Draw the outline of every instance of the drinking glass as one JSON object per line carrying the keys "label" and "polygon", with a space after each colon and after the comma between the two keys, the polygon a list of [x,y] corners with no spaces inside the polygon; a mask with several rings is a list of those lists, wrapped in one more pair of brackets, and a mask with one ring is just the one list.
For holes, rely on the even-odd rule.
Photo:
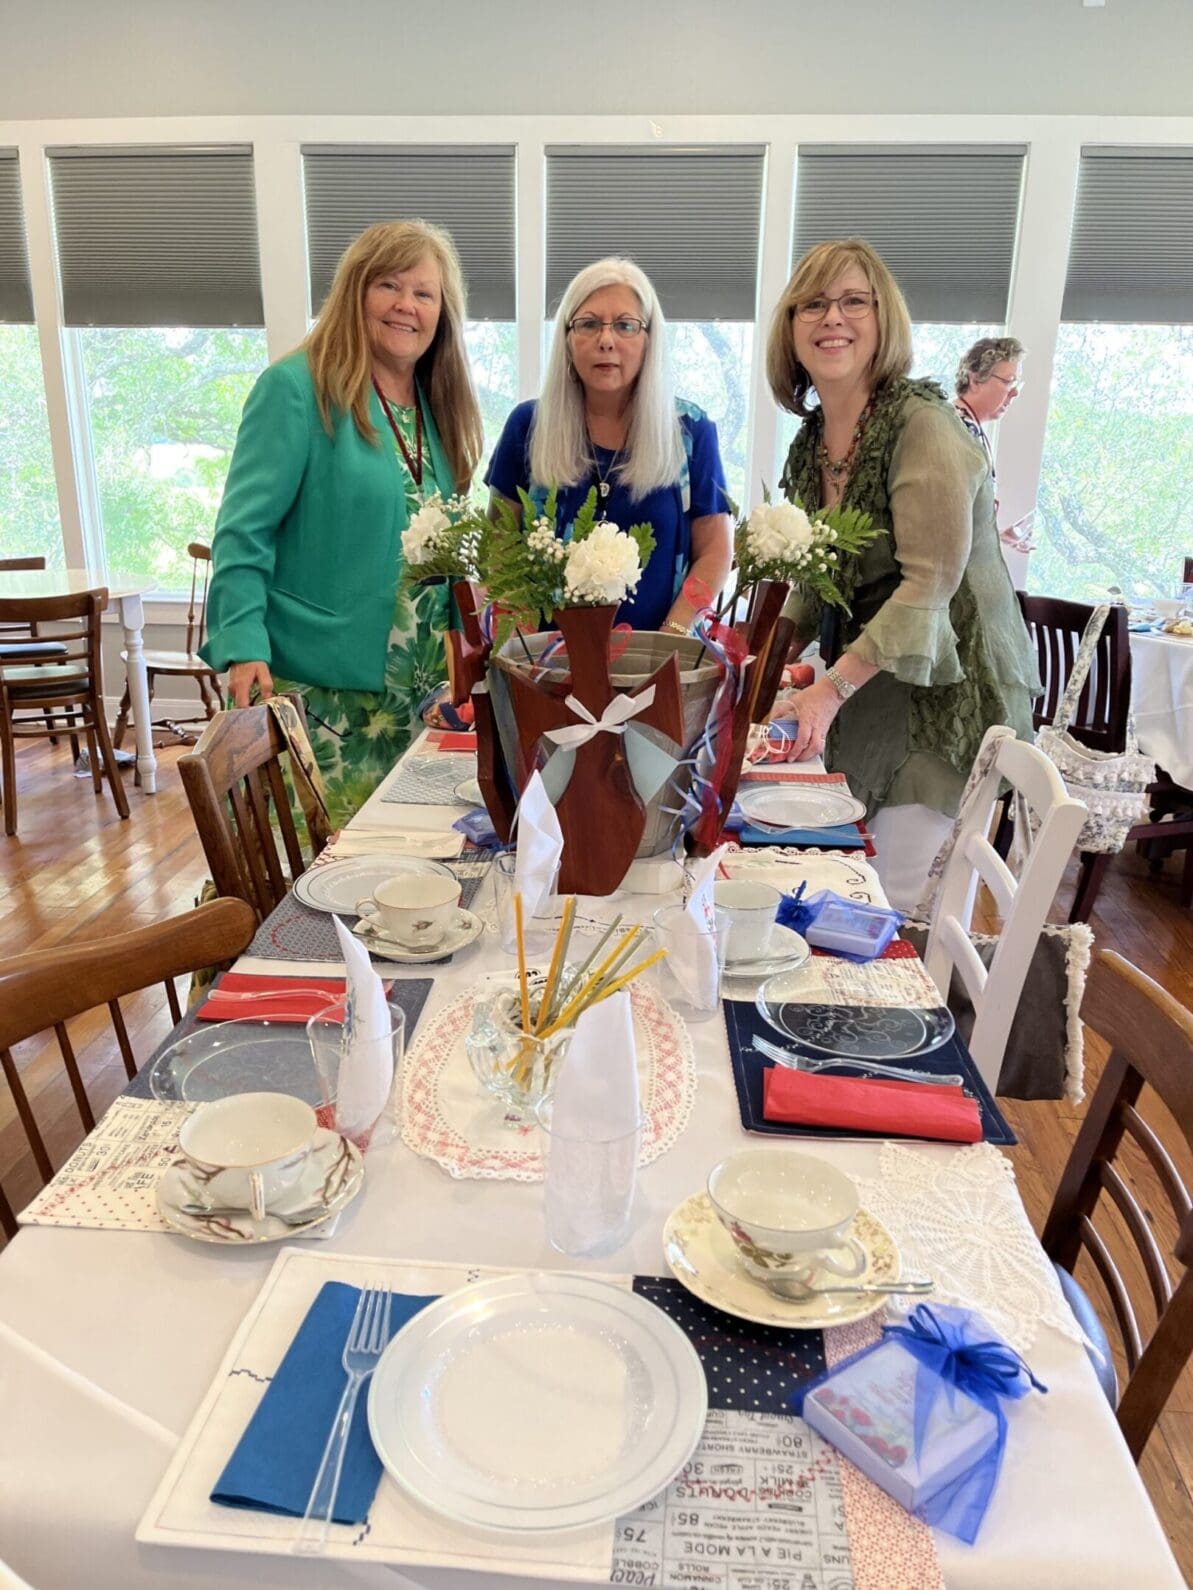
{"label": "drinking glass", "polygon": [[535,1112],[546,1143],[545,1213],[547,1238],[559,1252],[574,1256],[603,1256],[621,1248],[629,1233],[644,1119],[641,1115],[630,1130],[608,1127],[598,1122],[580,1122],[569,1128],[556,1125],[552,1100],[549,1096],[541,1102]]}
{"label": "drinking glass", "polygon": [[[516,856],[513,852],[503,852],[494,859],[493,870],[497,921],[501,947],[506,954],[517,954],[516,925],[514,904]],[[543,902],[540,912],[533,917],[523,916],[523,936],[527,958],[549,956],[554,947],[561,905],[557,892],[558,864],[553,874],[550,890]]]}
{"label": "drinking glass", "polygon": [[[372,1144],[391,1140],[396,1133],[401,1093],[401,1071],[404,1057],[406,1018],[401,1005],[387,1000],[391,1033],[375,1040],[366,1049],[359,1038],[353,1041],[362,1048],[358,1063],[368,1068],[382,1068],[392,1059],[393,1081],[374,1120],[367,1122],[354,1122],[352,1131],[343,1134],[365,1153]],[[336,1005],[311,1017],[306,1027],[322,1095],[322,1103],[316,1107],[316,1118],[319,1126],[342,1132],[337,1109],[341,1066],[345,1047],[344,1009]]]}
{"label": "drinking glass", "polygon": [[710,922],[696,921],[682,903],[672,903],[653,912],[653,934],[656,947],[667,950],[667,955],[655,968],[656,984],[664,997],[687,1022],[707,1021],[721,1009],[721,985],[727,936],[720,928],[715,918]]}

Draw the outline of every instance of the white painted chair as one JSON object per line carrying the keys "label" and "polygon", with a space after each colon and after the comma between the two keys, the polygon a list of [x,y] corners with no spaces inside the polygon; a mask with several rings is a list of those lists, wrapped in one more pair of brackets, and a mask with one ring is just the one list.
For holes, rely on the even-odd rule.
{"label": "white painted chair", "polygon": [[[946,1001],[954,967],[974,1007],[975,1019],[968,1047],[984,1082],[995,1093],[1007,1041],[1036,945],[1087,812],[1084,804],[1070,797],[1056,768],[1037,747],[1015,739],[1010,729],[996,726],[987,731],[974,767],[939,878],[924,957],[926,968]],[[1016,803],[1026,803],[1037,826],[1032,838],[1027,820],[1020,822],[1021,838],[1031,840],[1018,880],[987,838],[1003,779],[1011,784]],[[1004,924],[988,971],[968,938],[979,882],[988,887]]]}

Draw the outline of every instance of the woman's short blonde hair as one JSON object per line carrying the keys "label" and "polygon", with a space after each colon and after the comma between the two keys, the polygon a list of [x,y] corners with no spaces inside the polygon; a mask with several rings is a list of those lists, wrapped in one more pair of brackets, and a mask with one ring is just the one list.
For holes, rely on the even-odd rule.
{"label": "woman's short blonde hair", "polygon": [[370,414],[374,354],[365,321],[364,300],[368,287],[383,274],[408,270],[429,256],[437,263],[441,280],[441,310],[435,337],[416,367],[416,379],[425,393],[459,492],[467,491],[484,446],[482,422],[465,346],[466,295],[463,274],[455,246],[448,232],[422,220],[380,222],[363,231],[343,253],[317,321],[302,345],[307,354],[320,413],[329,435],[333,429],[333,412],[350,413],[361,436],[373,443],[379,439]]}
{"label": "woman's short blonde hair", "polygon": [[820,243],[807,252],[795,267],[772,316],[767,345],[767,378],[777,405],[803,418],[811,412],[806,401],[813,381],[795,355],[792,323],[796,306],[823,293],[850,266],[860,267],[876,297],[875,312],[878,322],[878,346],[871,366],[872,390],[908,374],[912,360],[911,322],[906,302],[888,267],[870,245],[857,238]]}

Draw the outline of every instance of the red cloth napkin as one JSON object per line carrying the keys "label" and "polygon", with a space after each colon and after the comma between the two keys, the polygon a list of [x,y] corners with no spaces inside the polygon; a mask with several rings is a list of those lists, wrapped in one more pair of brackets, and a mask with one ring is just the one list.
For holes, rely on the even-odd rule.
{"label": "red cloth napkin", "polygon": [[803,1073],[778,1065],[763,1072],[763,1116],[769,1121],[867,1131],[892,1136],[919,1137],[947,1141],[976,1142],[983,1138],[979,1105],[956,1085],[912,1083]]}
{"label": "red cloth napkin", "polygon": [[[313,1015],[344,996],[345,984],[343,977],[327,979],[227,972],[221,978],[207,999],[194,1013],[197,1020],[267,1019],[289,1023],[304,1023]],[[277,997],[248,999],[225,997],[234,994],[276,994]]]}
{"label": "red cloth napkin", "polygon": [[428,741],[438,752],[477,752],[477,738],[476,733],[444,730],[432,730],[428,736]]}

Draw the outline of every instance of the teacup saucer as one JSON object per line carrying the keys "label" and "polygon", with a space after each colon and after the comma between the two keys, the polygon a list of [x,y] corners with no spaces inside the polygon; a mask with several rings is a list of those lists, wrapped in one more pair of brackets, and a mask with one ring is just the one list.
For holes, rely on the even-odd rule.
{"label": "teacup saucer", "polygon": [[[672,1273],[694,1296],[726,1313],[759,1324],[796,1329],[828,1328],[859,1321],[880,1310],[888,1300],[888,1295],[843,1293],[796,1301],[779,1298],[745,1273],[729,1234],[722,1225],[706,1192],[690,1197],[669,1215],[663,1233],[664,1252]],[[865,1210],[859,1210],[848,1231],[865,1250],[867,1266],[854,1281],[897,1280],[901,1274],[898,1250],[885,1228]],[[816,1284],[829,1285],[831,1276]]]}
{"label": "teacup saucer", "polygon": [[811,950],[805,939],[795,930],[777,922],[772,925],[768,946],[764,955],[742,959],[725,959],[724,975],[728,977],[751,978],[764,978],[782,971],[796,970],[810,958]]}
{"label": "teacup saucer", "polygon": [[302,1180],[258,1222],[249,1211],[216,1209],[200,1213],[198,1206],[205,1201],[186,1160],[176,1161],[162,1176],[156,1188],[157,1211],[172,1229],[199,1241],[229,1245],[250,1245],[297,1237],[329,1220],[358,1196],[364,1177],[364,1159],[355,1145],[331,1130],[319,1129]]}
{"label": "teacup saucer", "polygon": [[477,778],[468,778],[456,785],[453,792],[457,801],[472,806],[485,806],[484,796]]}
{"label": "teacup saucer", "polygon": [[371,953],[385,959],[412,964],[434,961],[450,955],[471,943],[481,935],[484,925],[480,917],[465,909],[460,908],[442,940],[432,948],[425,950],[412,950],[400,944],[369,918],[362,917],[354,925],[352,931],[366,943]]}

